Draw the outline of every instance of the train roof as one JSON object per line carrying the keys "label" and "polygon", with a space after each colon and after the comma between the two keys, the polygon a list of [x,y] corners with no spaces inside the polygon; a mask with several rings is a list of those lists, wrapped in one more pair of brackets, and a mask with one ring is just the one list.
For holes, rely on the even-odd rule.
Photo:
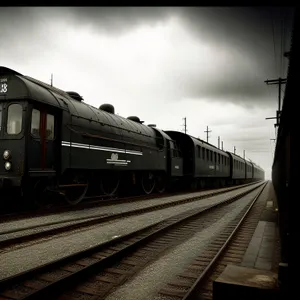
{"label": "train roof", "polygon": [[228,154],[232,156],[235,160],[245,163],[245,159],[240,156],[229,151],[226,151]]}
{"label": "train roof", "polygon": [[[82,117],[89,120],[98,122],[122,129],[125,129],[135,133],[150,137],[156,137],[155,131],[153,128],[143,124],[136,117],[131,120],[97,108],[81,101],[84,99],[74,92],[67,92],[52,86],[48,84],[28,76],[25,76],[11,69],[1,66],[0,67],[0,78],[2,81],[7,80],[7,92],[0,94],[0,99],[6,100],[19,99],[30,99],[63,109],[68,111],[73,115]],[[165,136],[161,131],[157,130],[156,131]]]}
{"label": "train roof", "polygon": [[258,169],[262,171],[264,171],[260,166],[253,162],[252,161],[253,166]]}
{"label": "train roof", "polygon": [[200,139],[184,133],[183,132],[168,130],[164,131],[168,134],[169,132],[170,134],[174,133],[178,135],[183,135],[187,137],[192,141],[195,146],[200,146],[206,149],[208,149],[215,152],[223,155],[228,157],[228,154],[224,151],[220,149],[215,146],[208,143]]}
{"label": "train roof", "polygon": [[246,159],[245,160],[247,165],[253,166],[251,165],[253,165],[252,162]]}
{"label": "train roof", "polygon": [[210,150],[223,155],[226,156],[228,156],[228,154],[224,151],[220,149],[215,146],[208,143],[198,138],[194,137],[190,135],[189,135],[190,137],[193,141],[195,145],[198,145],[202,147]]}

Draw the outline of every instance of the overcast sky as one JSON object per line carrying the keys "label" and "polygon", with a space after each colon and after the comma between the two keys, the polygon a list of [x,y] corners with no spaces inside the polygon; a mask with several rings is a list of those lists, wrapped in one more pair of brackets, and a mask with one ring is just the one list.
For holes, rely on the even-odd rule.
{"label": "overcast sky", "polygon": [[293,10],[288,8],[236,8],[232,7],[192,8],[159,7],[143,8],[105,8],[101,7],[67,8],[13,8],[1,7],[0,12],[1,44],[0,51],[0,65],[13,69],[21,73],[49,83],[53,72],[53,86],[66,90],[76,91],[82,95],[85,102],[97,107],[104,103],[110,103],[114,105],[116,113],[125,117],[136,115],[147,124],[155,124],[162,129],[183,131],[183,118],[187,117],[187,129],[189,134],[206,140],[206,125],[212,131],[209,135],[209,142],[217,146],[219,135],[224,144],[224,149],[231,151],[236,147],[236,153],[242,156],[245,149],[246,156],[265,169],[267,179],[271,178],[274,144],[270,139],[275,138],[274,120],[265,120],[266,117],[274,117],[278,104],[278,85],[265,85],[264,80],[286,76],[287,59],[282,56],[284,52],[289,50]]}

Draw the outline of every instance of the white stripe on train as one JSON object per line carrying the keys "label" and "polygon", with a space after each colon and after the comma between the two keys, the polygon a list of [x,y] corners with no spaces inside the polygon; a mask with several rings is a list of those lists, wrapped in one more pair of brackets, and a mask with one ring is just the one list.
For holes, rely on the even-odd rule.
{"label": "white stripe on train", "polygon": [[124,153],[134,155],[142,155],[144,154],[140,151],[130,150],[116,148],[100,146],[86,144],[71,142],[66,141],[62,141],[61,145],[65,147],[70,147],[86,149],[102,151],[120,153]]}

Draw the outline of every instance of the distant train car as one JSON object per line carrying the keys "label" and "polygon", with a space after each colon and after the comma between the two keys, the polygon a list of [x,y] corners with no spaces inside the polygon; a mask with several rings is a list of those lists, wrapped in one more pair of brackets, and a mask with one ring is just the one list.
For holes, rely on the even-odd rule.
{"label": "distant train car", "polygon": [[265,174],[263,169],[254,163],[253,164],[253,178],[256,180],[264,180],[265,178]]}
{"label": "distant train car", "polygon": [[234,184],[240,184],[245,182],[246,180],[246,160],[241,157],[233,153],[229,152],[227,152],[230,158],[230,162],[231,172],[230,177]]}
{"label": "distant train car", "polygon": [[245,160],[246,166],[245,175],[246,173],[245,178],[246,176],[246,182],[252,182],[253,180],[253,164],[249,161]]}
{"label": "distant train car", "polygon": [[194,188],[203,188],[206,186],[218,185],[225,186],[226,182],[230,175],[229,155],[225,152],[201,140],[181,132],[173,131],[165,131],[177,144],[180,147],[183,159],[183,175],[187,181],[191,183]]}

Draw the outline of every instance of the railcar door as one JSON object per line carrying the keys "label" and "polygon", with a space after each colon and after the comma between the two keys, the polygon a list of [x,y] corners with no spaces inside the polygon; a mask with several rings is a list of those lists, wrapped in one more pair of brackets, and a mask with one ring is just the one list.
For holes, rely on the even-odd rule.
{"label": "railcar door", "polygon": [[31,114],[30,131],[28,145],[28,162],[29,174],[32,176],[51,176],[55,175],[57,167],[57,157],[59,150],[56,143],[58,138],[57,135],[57,114],[42,107],[33,107]]}
{"label": "railcar door", "polygon": [[170,171],[170,175],[176,177],[183,176],[183,159],[182,159],[180,151],[177,146],[176,142],[172,141],[168,141],[168,167]]}

